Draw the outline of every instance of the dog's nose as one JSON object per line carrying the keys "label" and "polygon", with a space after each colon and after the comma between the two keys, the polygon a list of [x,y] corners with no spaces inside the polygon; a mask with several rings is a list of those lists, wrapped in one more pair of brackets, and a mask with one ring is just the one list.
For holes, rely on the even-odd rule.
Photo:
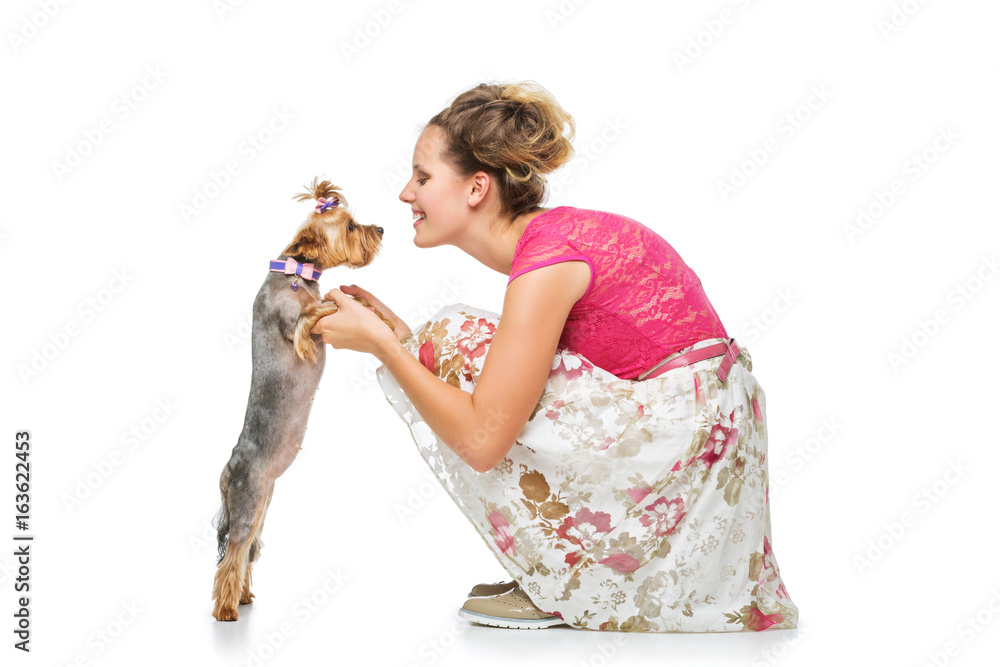
{"label": "dog's nose", "polygon": [[376,227],[376,231],[381,235],[379,236],[383,235],[384,231],[382,227]]}

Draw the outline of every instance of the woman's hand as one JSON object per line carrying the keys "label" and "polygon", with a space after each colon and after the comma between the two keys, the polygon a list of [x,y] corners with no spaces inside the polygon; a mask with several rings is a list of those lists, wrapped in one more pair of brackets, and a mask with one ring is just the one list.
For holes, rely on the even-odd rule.
{"label": "woman's hand", "polygon": [[378,355],[385,350],[389,343],[398,344],[393,332],[371,309],[367,308],[340,290],[334,289],[325,295],[324,300],[334,302],[340,310],[320,319],[309,333],[321,335],[324,343],[328,343],[337,349],[348,349]]}
{"label": "woman's hand", "polygon": [[369,292],[355,285],[346,286],[341,284],[340,288],[342,292],[350,296],[360,296],[376,307],[383,316],[394,324],[395,328],[394,332],[398,340],[401,340],[408,335],[411,331],[407,324],[383,303]]}

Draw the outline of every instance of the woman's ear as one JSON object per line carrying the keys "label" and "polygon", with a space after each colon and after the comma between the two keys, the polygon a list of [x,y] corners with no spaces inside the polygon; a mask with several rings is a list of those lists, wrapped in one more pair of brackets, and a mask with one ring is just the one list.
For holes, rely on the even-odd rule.
{"label": "woman's ear", "polygon": [[470,206],[474,207],[486,199],[488,193],[492,185],[492,179],[490,175],[485,172],[481,171],[475,173],[472,177],[472,185],[469,194],[468,202]]}

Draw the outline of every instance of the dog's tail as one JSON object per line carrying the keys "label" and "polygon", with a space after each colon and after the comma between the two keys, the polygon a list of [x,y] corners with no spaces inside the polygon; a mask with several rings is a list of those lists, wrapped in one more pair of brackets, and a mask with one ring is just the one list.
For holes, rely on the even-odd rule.
{"label": "dog's tail", "polygon": [[[307,306],[299,316],[294,334],[294,348],[296,353],[301,359],[312,363],[316,363],[316,344],[310,333],[318,320],[339,310],[338,306],[333,301],[327,301],[319,304]],[[352,297],[366,307],[371,308],[375,313],[391,330],[395,331],[395,325],[384,317],[380,312],[365,299],[361,297]]]}
{"label": "dog's tail", "polygon": [[228,465],[220,479],[220,490],[222,497],[222,505],[220,510],[215,519],[213,524],[217,531],[218,553],[218,564],[224,556],[228,546],[229,526],[228,495]]}

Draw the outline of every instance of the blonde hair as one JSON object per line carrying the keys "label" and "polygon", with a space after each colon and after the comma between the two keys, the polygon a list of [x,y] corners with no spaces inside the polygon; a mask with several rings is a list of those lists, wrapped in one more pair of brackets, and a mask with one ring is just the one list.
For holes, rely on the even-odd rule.
{"label": "blonde hair", "polygon": [[428,121],[427,125],[441,128],[446,133],[441,155],[461,177],[467,177],[479,171],[490,173],[498,187],[502,211],[513,220],[519,215],[539,207],[546,195],[546,175],[567,162],[573,155],[571,141],[575,133],[574,121],[549,92],[536,83],[528,81],[510,84],[481,84],[458,95],[451,104]]}

